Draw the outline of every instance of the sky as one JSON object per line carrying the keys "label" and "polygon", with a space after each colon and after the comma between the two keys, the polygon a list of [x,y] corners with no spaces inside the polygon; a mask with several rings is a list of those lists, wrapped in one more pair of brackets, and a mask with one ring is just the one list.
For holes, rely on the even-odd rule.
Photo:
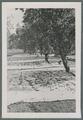
{"label": "sky", "polygon": [[16,29],[17,26],[22,26],[24,24],[22,23],[23,17],[23,12],[19,10],[16,10],[13,8],[9,9],[7,9],[7,13],[8,23],[8,27],[11,33],[14,33]]}

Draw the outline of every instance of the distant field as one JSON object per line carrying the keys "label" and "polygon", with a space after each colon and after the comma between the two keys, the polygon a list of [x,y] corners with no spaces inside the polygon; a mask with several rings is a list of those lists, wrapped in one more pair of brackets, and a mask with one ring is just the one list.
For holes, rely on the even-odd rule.
{"label": "distant field", "polygon": [[[27,53],[23,53],[23,51],[21,50],[16,50],[18,51],[14,50],[10,50],[12,51],[8,52],[8,54],[11,53],[11,55],[8,55],[7,59],[8,61],[8,65],[10,66],[14,65],[12,66],[30,66],[39,65],[41,67],[43,65],[47,64],[45,61],[45,57],[43,54],[42,56],[40,55],[36,56],[38,55],[30,55]],[[56,64],[60,65],[57,63],[61,60],[60,56],[56,56],[56,58],[53,54],[49,54],[49,59],[50,65],[52,64]],[[69,57],[68,55],[68,63],[71,67],[71,65],[75,66],[75,56],[74,55],[70,55]]]}

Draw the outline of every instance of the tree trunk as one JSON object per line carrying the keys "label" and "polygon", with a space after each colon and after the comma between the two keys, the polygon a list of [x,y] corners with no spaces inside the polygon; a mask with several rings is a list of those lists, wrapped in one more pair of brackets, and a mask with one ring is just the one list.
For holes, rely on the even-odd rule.
{"label": "tree trunk", "polygon": [[66,71],[67,72],[74,76],[75,76],[75,74],[71,72],[70,71],[70,66],[69,68],[68,63],[66,57],[67,56],[65,56],[61,54],[60,53],[62,61]]}
{"label": "tree trunk", "polygon": [[70,69],[68,65],[66,57],[61,56],[63,63],[64,66],[67,73],[68,72],[69,74],[70,70]]}
{"label": "tree trunk", "polygon": [[24,54],[26,51],[26,46],[24,49]]}
{"label": "tree trunk", "polygon": [[42,56],[42,52],[40,52],[41,57]]}
{"label": "tree trunk", "polygon": [[67,72],[69,73],[70,71],[70,66],[69,68],[68,63],[66,57],[66,56],[63,55],[63,52],[62,54],[60,50],[60,53],[62,61],[66,71]]}
{"label": "tree trunk", "polygon": [[48,64],[49,63],[48,56],[47,52],[45,55],[45,60]]}
{"label": "tree trunk", "polygon": [[61,61],[63,61],[64,66],[66,70],[66,72],[68,72],[69,74],[70,70],[70,69],[67,62],[66,58],[65,58]]}

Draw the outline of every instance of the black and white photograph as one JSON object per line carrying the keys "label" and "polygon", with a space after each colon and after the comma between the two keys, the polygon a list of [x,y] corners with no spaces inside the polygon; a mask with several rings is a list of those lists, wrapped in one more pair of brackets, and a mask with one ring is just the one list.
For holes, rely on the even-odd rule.
{"label": "black and white photograph", "polygon": [[81,15],[81,3],[79,2],[40,2],[42,3],[34,2],[7,2],[2,3],[2,117],[5,118],[80,118],[81,116],[81,71]]}

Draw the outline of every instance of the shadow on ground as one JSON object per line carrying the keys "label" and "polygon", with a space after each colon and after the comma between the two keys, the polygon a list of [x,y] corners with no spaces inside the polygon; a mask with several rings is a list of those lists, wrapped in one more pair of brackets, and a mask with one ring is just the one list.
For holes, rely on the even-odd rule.
{"label": "shadow on ground", "polygon": [[8,107],[8,112],[53,112],[64,113],[64,112],[68,113],[69,112],[70,113],[75,112],[76,108],[76,102],[73,98],[72,100],[65,100],[51,101],[36,102],[23,102],[23,101],[15,103],[8,105],[8,106],[7,109]]}

